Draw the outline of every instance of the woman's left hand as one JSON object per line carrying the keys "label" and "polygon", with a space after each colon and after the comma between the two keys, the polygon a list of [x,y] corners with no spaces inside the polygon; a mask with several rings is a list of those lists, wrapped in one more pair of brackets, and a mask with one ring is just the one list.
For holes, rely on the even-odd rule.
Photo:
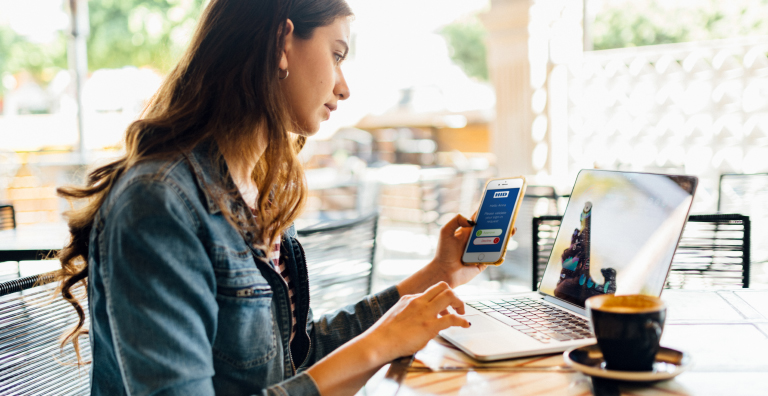
{"label": "woman's left hand", "polygon": [[[441,228],[436,253],[434,259],[430,262],[429,267],[452,288],[456,287],[468,282],[483,271],[488,266],[484,265],[463,265],[462,260],[463,252],[472,230],[472,226],[466,218],[459,214],[453,218]],[[476,218],[476,214],[471,217]]]}
{"label": "woman's left hand", "polygon": [[[445,280],[452,289],[468,282],[483,271],[488,266],[483,264],[475,265],[464,265],[462,262],[462,256],[468,240],[471,234],[473,225],[463,216],[459,214],[452,219],[441,228],[438,244],[435,256],[433,260],[429,265],[432,269],[438,273],[442,272]],[[512,228],[510,237],[515,234],[516,228]],[[473,221],[476,216],[476,212],[472,217]]]}
{"label": "woman's left hand", "polygon": [[[459,214],[453,218],[441,228],[435,257],[429,264],[407,279],[397,285],[400,295],[420,293],[429,287],[441,281],[445,281],[452,289],[468,282],[483,271],[488,266],[483,264],[475,265],[463,265],[462,260],[462,255],[472,231],[472,224],[463,216]],[[515,234],[517,228],[512,228],[510,237]],[[475,219],[476,214],[471,217]]]}

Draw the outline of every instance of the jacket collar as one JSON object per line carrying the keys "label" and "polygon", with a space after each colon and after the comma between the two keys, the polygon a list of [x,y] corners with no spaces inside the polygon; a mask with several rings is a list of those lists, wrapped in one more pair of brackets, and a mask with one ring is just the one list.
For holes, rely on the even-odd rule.
{"label": "jacket collar", "polygon": [[[184,154],[191,166],[204,197],[208,212],[211,214],[221,213],[221,209],[215,197],[223,197],[231,195],[232,191],[237,191],[237,187],[229,174],[228,167],[226,163],[221,156],[218,146],[214,141],[200,143],[189,152]],[[239,204],[234,200],[229,201],[233,206]]]}
{"label": "jacket collar", "polygon": [[[230,175],[226,162],[222,160],[218,145],[213,141],[200,143],[189,152],[184,153],[192,169],[199,187],[205,199],[205,204],[210,215],[220,213],[221,209],[215,198],[220,197],[230,197],[226,202],[233,212],[238,211],[246,211],[245,215],[251,215],[250,211],[240,195],[234,181]],[[268,261],[265,250],[251,246],[257,256]],[[247,243],[251,239],[250,232],[246,232],[243,236]],[[290,231],[295,236],[295,227],[291,225]]]}
{"label": "jacket collar", "polygon": [[[233,198],[227,201],[233,211],[242,210],[251,212],[237,191],[237,187],[229,173],[228,167],[225,161],[217,159],[221,157],[218,145],[213,141],[207,141],[199,144],[189,152],[184,153],[192,169],[199,187],[203,194],[209,215],[220,213],[221,209],[215,198],[223,196],[232,196],[232,191],[236,192]],[[293,223],[283,235],[290,237],[297,237],[297,232]]]}

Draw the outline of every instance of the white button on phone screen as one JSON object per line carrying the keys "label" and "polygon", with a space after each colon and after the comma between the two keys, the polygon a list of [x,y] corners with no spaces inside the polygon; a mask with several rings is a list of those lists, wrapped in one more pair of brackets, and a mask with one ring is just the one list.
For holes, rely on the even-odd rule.
{"label": "white button on phone screen", "polygon": [[481,254],[478,256],[478,260],[482,260],[486,257],[485,256],[484,254]]}

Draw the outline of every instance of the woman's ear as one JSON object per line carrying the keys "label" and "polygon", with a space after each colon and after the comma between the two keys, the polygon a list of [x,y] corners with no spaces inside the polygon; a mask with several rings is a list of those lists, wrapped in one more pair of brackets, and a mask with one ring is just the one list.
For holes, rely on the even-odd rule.
{"label": "woman's ear", "polygon": [[294,33],[294,26],[291,20],[287,18],[285,26],[285,35],[284,46],[279,65],[280,70],[288,70],[288,63],[287,54],[292,50],[292,46],[294,38],[293,31]]}

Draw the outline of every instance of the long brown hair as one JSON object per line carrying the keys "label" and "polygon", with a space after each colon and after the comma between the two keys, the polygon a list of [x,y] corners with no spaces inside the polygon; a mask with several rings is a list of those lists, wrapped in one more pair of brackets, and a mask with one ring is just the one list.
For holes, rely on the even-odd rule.
{"label": "long brown hair", "polygon": [[85,187],[63,187],[58,189],[59,195],[81,205],[66,213],[72,241],[58,254],[61,265],[59,291],[64,299],[71,303],[80,318],[77,326],[62,339],[61,347],[72,341],[80,363],[79,336],[86,334],[84,309],[71,289],[88,284],[88,242],[96,214],[120,176],[140,161],[169,158],[191,149],[203,141],[214,141],[226,157],[251,163],[258,152],[259,134],[266,134],[267,147],[250,173],[259,191],[263,192],[254,204],[257,218],[244,226],[220,200],[222,212],[234,227],[254,227],[254,243],[268,247],[298,216],[307,194],[303,170],[296,156],[304,143],[304,138],[297,138],[288,133],[291,123],[286,101],[279,87],[278,66],[284,45],[286,21],[290,19],[294,25],[294,35],[302,39],[310,39],[315,28],[332,24],[337,18],[351,16],[352,12],[344,0],[292,0],[278,1],[212,0],[203,13],[189,46],[177,65],[165,80],[139,120],[132,123],[127,129],[124,140],[125,152],[120,158],[89,172]]}

